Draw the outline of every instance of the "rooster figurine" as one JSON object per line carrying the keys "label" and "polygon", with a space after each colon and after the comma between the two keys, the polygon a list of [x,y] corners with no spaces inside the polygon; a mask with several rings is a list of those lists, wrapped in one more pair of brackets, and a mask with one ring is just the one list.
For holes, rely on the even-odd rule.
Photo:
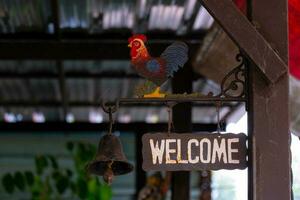
{"label": "rooster figurine", "polygon": [[131,56],[131,62],[134,69],[139,75],[154,83],[157,86],[154,92],[144,95],[145,98],[162,98],[166,95],[160,92],[160,86],[173,76],[176,71],[181,67],[182,68],[188,59],[188,46],[183,42],[175,42],[166,48],[164,52],[160,56],[155,58],[150,55],[145,45],[145,43],[147,40],[146,36],[142,34],[136,34],[128,39],[129,45],[127,46],[131,48],[130,54]]}

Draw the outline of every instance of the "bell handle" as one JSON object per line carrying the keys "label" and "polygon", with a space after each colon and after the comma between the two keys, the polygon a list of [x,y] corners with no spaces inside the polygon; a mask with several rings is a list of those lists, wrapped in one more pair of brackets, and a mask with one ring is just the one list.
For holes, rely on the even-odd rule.
{"label": "bell handle", "polygon": [[102,107],[102,108],[105,113],[109,114],[109,130],[108,134],[111,134],[112,132],[112,128],[114,123],[113,114],[114,113],[118,110],[119,106],[119,101],[115,101],[117,102],[114,104],[109,103],[105,103],[103,100],[101,105]]}

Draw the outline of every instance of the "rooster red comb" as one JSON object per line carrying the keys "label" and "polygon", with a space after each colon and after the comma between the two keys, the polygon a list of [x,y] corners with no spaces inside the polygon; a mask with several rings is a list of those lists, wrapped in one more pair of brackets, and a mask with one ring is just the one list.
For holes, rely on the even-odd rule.
{"label": "rooster red comb", "polygon": [[130,43],[135,39],[139,39],[143,41],[144,42],[148,41],[147,40],[147,37],[145,35],[141,34],[136,34],[134,35],[128,39],[129,44]]}

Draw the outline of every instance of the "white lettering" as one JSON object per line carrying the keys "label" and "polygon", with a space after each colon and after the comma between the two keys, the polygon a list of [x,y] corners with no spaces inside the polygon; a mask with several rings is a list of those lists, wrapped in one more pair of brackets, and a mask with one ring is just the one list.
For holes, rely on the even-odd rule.
{"label": "white lettering", "polygon": [[226,142],[224,138],[220,140],[222,141],[221,142],[219,146],[218,141],[217,139],[214,139],[213,146],[212,154],[212,158],[211,163],[215,163],[216,161],[216,157],[218,157],[218,160],[220,163],[222,155],[223,157],[223,161],[226,165],[227,161],[226,146]]}
{"label": "white lettering", "polygon": [[222,138],[191,138],[187,140],[178,139],[178,138],[153,139],[149,139],[149,143],[152,156],[152,165],[169,164],[195,164],[200,166],[202,164],[240,164],[241,161],[238,158],[239,149],[238,146],[240,139],[238,138]]}
{"label": "white lettering", "polygon": [[176,139],[166,139],[166,164],[176,164],[176,160],[171,160],[170,155],[172,153],[176,153],[176,150],[174,149],[170,149],[170,143],[176,143]]}
{"label": "white lettering", "polygon": [[237,143],[239,142],[239,138],[235,138],[231,139],[228,139],[228,162],[234,164],[238,164],[241,162],[238,160],[233,160],[232,157],[232,153],[237,153],[238,151],[238,149],[232,149],[232,143]]}
{"label": "white lettering", "polygon": [[160,148],[159,146],[159,142],[157,140],[155,145],[154,147],[154,143],[153,139],[150,139],[150,144],[152,155],[152,160],[153,164],[156,164],[158,159],[159,164],[162,164],[163,156],[165,145],[165,140],[161,140]]}

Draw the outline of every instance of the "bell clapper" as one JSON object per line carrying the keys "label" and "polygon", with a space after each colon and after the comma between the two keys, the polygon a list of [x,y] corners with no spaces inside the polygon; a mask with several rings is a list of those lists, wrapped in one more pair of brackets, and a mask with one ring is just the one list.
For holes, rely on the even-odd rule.
{"label": "bell clapper", "polygon": [[107,167],[103,175],[103,180],[109,185],[111,185],[112,181],[113,181],[114,175],[112,168],[112,165],[114,161],[111,161],[111,162],[107,164]]}

